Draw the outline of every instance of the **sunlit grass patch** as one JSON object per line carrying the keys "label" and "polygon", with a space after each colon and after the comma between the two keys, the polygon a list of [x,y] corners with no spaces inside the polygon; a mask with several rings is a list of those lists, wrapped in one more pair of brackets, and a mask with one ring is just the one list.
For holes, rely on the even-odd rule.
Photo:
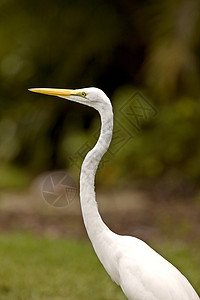
{"label": "sunlit grass patch", "polygon": [[[89,242],[74,240],[66,240],[62,238],[55,239],[44,237],[38,237],[25,233],[15,234],[0,235],[0,299],[3,300],[27,300],[35,299],[40,300],[50,299],[55,300],[69,299],[71,300],[86,299],[102,300],[111,299],[126,299],[119,288],[115,285],[108,276],[99,262]],[[156,241],[151,245],[184,273],[199,293],[200,289],[200,274],[199,270],[200,264],[200,253],[194,249],[200,249],[199,241],[193,248],[186,244],[182,245],[175,243],[173,245],[165,241]]]}

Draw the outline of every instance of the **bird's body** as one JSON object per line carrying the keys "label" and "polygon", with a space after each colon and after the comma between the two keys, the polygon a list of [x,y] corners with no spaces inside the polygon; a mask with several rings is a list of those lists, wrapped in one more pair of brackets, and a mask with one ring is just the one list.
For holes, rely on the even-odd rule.
{"label": "bird's body", "polygon": [[108,148],[112,137],[113,127],[113,117],[112,106],[109,99],[101,90],[94,88],[84,88],[86,89],[74,90],[42,89],[31,89],[32,91],[57,96],[90,106],[98,110],[102,123],[100,136],[95,146],[86,156],[81,169],[80,184],[80,196],[82,213],[85,226],[89,237],[96,253],[99,259],[110,276],[122,289],[124,293],[129,300],[198,300],[200,299],[188,280],[171,264],[156,252],[144,242],[137,238],[129,236],[121,236],[114,233],[105,225],[100,216],[95,198],[94,180],[98,165],[102,157]]}

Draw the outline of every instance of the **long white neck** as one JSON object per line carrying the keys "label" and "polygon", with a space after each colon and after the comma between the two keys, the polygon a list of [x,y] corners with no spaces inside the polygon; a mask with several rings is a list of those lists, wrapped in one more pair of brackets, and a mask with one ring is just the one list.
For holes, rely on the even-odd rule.
{"label": "long white neck", "polygon": [[98,210],[97,204],[95,198],[95,191],[94,186],[96,170],[102,157],[107,150],[110,144],[112,138],[113,126],[113,116],[112,107],[111,105],[100,111],[99,111],[101,118],[102,123],[100,136],[96,144],[92,150],[87,154],[84,160],[81,171],[80,182],[80,192],[81,206],[84,223],[89,237],[98,256],[101,260],[99,249],[103,248],[99,244],[103,238],[106,242],[106,239],[110,234],[114,234],[110,230],[103,222]]}
{"label": "long white neck", "polygon": [[100,216],[95,198],[95,193],[94,186],[95,176],[100,160],[107,150],[110,144],[112,138],[113,128],[113,116],[112,107],[109,103],[106,107],[99,109],[99,111],[101,118],[101,131],[100,136],[96,144],[92,150],[87,154],[84,160],[81,171],[80,184],[80,192],[81,206],[84,223],[89,237],[92,243],[94,249],[97,255],[107,272],[116,283],[119,284],[119,275],[118,270],[116,264],[116,259],[113,254],[113,249],[115,249],[116,243],[115,243],[118,236],[107,227]]}

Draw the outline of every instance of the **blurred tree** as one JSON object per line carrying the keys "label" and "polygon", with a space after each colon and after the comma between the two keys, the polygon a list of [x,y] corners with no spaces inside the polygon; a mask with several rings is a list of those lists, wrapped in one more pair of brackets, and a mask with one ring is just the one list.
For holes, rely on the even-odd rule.
{"label": "blurred tree", "polygon": [[[198,183],[200,175],[199,167],[200,147],[197,133],[200,114],[199,103],[199,65],[200,31],[199,0],[158,1],[98,0],[52,1],[39,1],[10,0],[0,2],[0,74],[1,86],[0,109],[0,161],[4,164],[16,165],[35,174],[48,169],[62,167],[69,163],[68,157],[90,137],[95,123],[93,111],[76,105],[72,106],[61,100],[54,101],[45,97],[28,94],[27,89],[31,87],[63,87],[99,86],[112,98],[117,108],[131,92],[130,86],[142,90],[159,111],[158,117],[143,126],[141,134],[137,135],[133,142],[126,145],[126,150],[119,153],[118,170],[113,178],[114,181],[122,173],[129,179],[136,177],[156,179],[172,173]],[[114,159],[111,164],[118,164]],[[86,131],[81,131],[82,126]]]}

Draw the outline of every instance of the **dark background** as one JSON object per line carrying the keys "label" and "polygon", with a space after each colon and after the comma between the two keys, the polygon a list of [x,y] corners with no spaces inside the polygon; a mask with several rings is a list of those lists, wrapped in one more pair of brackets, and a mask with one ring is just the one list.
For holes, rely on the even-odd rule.
{"label": "dark background", "polygon": [[[0,79],[1,83],[0,114],[0,146],[1,176],[0,187],[25,185],[42,171],[70,167],[70,159],[81,145],[98,129],[99,125],[95,112],[80,105],[68,103],[62,100],[29,93],[27,89],[31,87],[45,87],[76,88],[94,86],[102,88],[112,100],[113,104],[119,107],[137,91],[142,92],[145,97],[158,111],[156,118],[149,118],[142,127],[136,138],[125,146],[124,151],[119,152],[111,162],[104,167],[105,175],[115,165],[117,173],[112,175],[114,185],[122,176],[127,182],[138,181],[151,185],[163,182],[169,186],[173,185],[194,191],[199,187],[200,170],[199,119],[200,115],[199,94],[200,63],[199,56],[200,45],[199,0],[171,1],[75,1],[20,1],[8,0],[0,3]],[[103,183],[99,178],[99,184]]]}

